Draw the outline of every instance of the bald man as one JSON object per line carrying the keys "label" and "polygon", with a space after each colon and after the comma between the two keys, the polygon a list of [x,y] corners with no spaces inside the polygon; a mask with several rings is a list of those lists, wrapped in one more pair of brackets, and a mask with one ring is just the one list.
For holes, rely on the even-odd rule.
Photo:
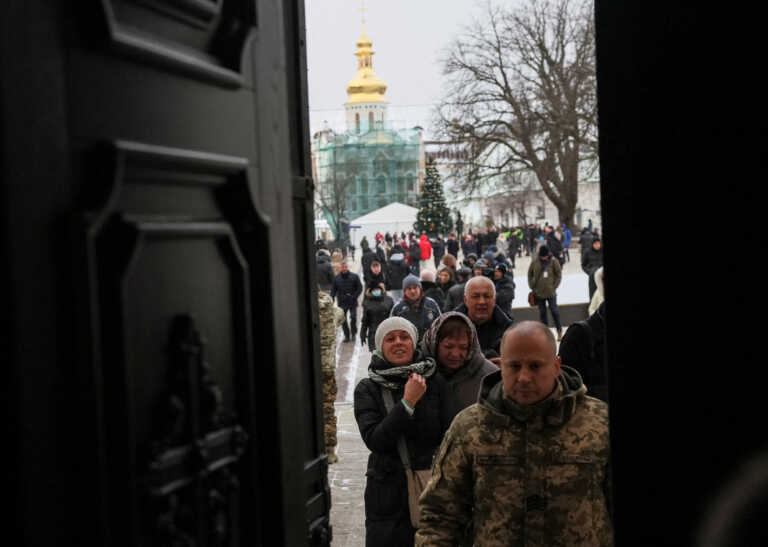
{"label": "bald man", "polygon": [[[535,546],[564,545],[571,547],[607,547],[613,545],[612,526],[609,510],[609,449],[607,404],[588,395],[578,373],[560,362],[553,333],[540,322],[526,321],[516,324],[505,333],[501,346],[501,370],[484,377],[478,402],[458,414],[446,434],[433,464],[433,475],[420,500],[421,526],[415,538],[415,546],[445,546],[462,544]],[[465,537],[471,520],[471,537]]]}
{"label": "bald man", "polygon": [[480,275],[469,279],[464,288],[464,303],[455,310],[468,316],[475,326],[483,354],[498,366],[501,341],[504,332],[512,325],[513,321],[496,303],[496,291],[493,281],[487,277]]}

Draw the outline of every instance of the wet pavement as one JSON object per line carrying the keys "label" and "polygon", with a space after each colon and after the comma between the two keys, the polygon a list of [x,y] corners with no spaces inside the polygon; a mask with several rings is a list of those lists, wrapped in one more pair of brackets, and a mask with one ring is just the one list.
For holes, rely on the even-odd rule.
{"label": "wet pavement", "polygon": [[[337,334],[337,360],[336,377],[338,392],[336,403],[338,445],[336,451],[338,462],[329,466],[329,479],[332,503],[330,515],[333,532],[332,546],[337,547],[360,547],[365,545],[365,520],[364,503],[365,473],[369,451],[362,441],[353,413],[353,401],[354,389],[358,382],[367,376],[367,367],[370,361],[370,352],[367,346],[361,346],[359,338],[347,343],[343,342],[341,327]],[[571,260],[563,266],[562,298],[558,298],[559,304],[586,302],[588,297],[587,277],[581,270],[578,249],[571,251]],[[517,259],[514,271],[516,287],[513,307],[527,306],[527,271],[531,258],[523,257]],[[359,257],[350,269],[354,272],[359,272]],[[358,323],[362,315],[362,309],[358,308]]]}

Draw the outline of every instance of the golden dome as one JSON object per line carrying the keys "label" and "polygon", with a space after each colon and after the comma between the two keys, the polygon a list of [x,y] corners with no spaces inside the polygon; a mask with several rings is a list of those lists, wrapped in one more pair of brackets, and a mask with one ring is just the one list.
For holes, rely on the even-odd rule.
{"label": "golden dome", "polygon": [[376,76],[372,67],[372,57],[374,53],[371,49],[372,43],[363,30],[363,33],[356,43],[357,49],[355,55],[358,59],[358,70],[356,75],[347,85],[348,102],[344,104],[363,103],[386,103],[384,95],[387,88],[387,84]]}

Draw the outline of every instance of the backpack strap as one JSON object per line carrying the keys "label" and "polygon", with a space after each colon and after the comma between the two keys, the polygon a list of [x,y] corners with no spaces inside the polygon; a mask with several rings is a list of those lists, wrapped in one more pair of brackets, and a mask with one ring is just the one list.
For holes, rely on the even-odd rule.
{"label": "backpack strap", "polygon": [[[397,441],[399,455],[403,465],[406,470],[410,470],[411,468],[410,460],[404,436],[402,434]],[[394,408],[395,404],[393,399],[391,390],[381,387],[382,396],[384,401],[385,407],[388,413]]]}

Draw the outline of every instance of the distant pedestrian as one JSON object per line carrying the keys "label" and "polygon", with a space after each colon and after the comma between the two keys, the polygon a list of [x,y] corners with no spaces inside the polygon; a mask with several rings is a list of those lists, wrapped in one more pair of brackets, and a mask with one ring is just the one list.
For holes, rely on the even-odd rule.
{"label": "distant pedestrian", "polygon": [[445,253],[445,243],[442,238],[442,237],[439,233],[431,243],[433,252],[435,268],[439,267],[441,259]]}
{"label": "distant pedestrian", "polygon": [[[330,295],[331,297],[336,299],[345,316],[342,326],[344,334],[344,342],[348,342],[357,335],[357,301],[363,289],[360,279],[356,274],[349,271],[348,262],[342,261],[340,273],[334,279]],[[349,315],[349,324],[347,324],[347,315]]]}
{"label": "distant pedestrian", "polygon": [[387,294],[383,282],[382,284],[369,287],[365,292],[362,308],[363,308],[363,314],[361,322],[360,337],[361,345],[367,345],[371,352],[375,351],[375,333],[377,328],[384,320],[388,318],[394,305],[393,299]]}
{"label": "distant pedestrian", "polygon": [[591,244],[591,248],[586,250],[582,255],[581,262],[582,269],[588,276],[589,299],[591,300],[597,288],[597,287],[594,277],[595,272],[603,265],[603,253],[600,238],[594,238]]}
{"label": "distant pedestrian", "polygon": [[429,262],[432,257],[432,253],[433,249],[431,244],[426,234],[422,234],[418,243],[420,251],[419,271],[429,267]]}
{"label": "distant pedestrian", "polygon": [[447,253],[452,255],[456,258],[458,258],[459,243],[456,239],[456,234],[451,232],[446,243],[446,249]]}
{"label": "distant pedestrian", "polygon": [[542,245],[539,250],[537,259],[532,260],[528,272],[528,283],[539,309],[540,320],[544,325],[548,325],[547,312],[548,307],[552,316],[558,335],[558,341],[562,340],[562,326],[557,301],[557,290],[563,277],[560,263],[550,252],[546,245]]}

